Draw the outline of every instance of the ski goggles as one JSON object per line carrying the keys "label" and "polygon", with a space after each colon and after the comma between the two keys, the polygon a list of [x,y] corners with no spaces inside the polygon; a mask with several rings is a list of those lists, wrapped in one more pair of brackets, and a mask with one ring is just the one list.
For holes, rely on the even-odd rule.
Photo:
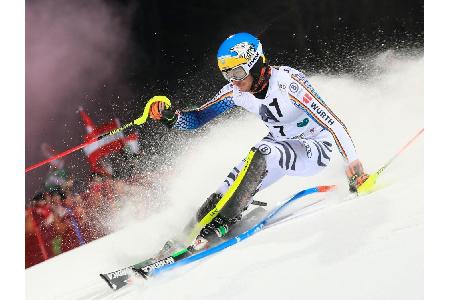
{"label": "ski goggles", "polygon": [[249,70],[250,68],[245,64],[243,64],[230,69],[224,70],[223,69],[222,74],[226,80],[230,82],[235,81],[239,81],[245,79],[249,74]]}

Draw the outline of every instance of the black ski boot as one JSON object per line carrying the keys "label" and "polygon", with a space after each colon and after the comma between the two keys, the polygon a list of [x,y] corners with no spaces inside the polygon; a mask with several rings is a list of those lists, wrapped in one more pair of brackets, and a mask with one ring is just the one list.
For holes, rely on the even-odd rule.
{"label": "black ski boot", "polygon": [[240,214],[238,217],[232,219],[223,217],[219,214],[208,224],[200,231],[200,233],[194,242],[194,249],[198,251],[207,248],[212,244],[218,243],[222,237],[226,236],[230,229],[234,224],[240,220],[241,216]]}

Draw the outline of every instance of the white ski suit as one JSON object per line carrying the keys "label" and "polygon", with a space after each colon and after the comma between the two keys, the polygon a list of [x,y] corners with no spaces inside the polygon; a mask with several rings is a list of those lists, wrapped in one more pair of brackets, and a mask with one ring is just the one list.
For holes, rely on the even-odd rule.
{"label": "white ski suit", "polygon": [[[214,98],[196,110],[180,112],[174,128],[190,130],[200,127],[218,115],[236,106],[242,107],[248,111],[259,116],[268,128],[270,133],[255,145],[265,156],[268,171],[258,190],[262,190],[285,175],[298,176],[310,176],[319,172],[328,165],[334,145],[336,145],[346,162],[350,163],[358,158],[351,138],[344,124],[331,110],[312,87],[303,73],[287,66],[279,67],[271,67],[271,74],[265,99],[256,98],[252,93],[241,91],[230,83],[224,86]],[[222,185],[218,188],[217,192],[223,194],[233,182],[244,164],[242,160],[229,174]]]}

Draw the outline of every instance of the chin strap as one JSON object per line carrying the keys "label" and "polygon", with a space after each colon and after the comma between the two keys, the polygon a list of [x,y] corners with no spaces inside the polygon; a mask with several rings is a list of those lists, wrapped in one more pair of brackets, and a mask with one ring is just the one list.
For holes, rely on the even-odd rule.
{"label": "chin strap", "polygon": [[271,70],[270,66],[266,65],[265,65],[261,68],[258,80],[256,82],[254,81],[250,90],[250,92],[254,94],[259,92],[265,89],[268,84],[271,74]]}

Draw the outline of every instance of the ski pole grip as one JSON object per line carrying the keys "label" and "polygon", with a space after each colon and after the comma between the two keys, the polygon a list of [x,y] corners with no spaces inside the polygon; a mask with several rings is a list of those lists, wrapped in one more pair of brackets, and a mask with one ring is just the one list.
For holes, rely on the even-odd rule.
{"label": "ski pole grip", "polygon": [[171,101],[165,96],[154,96],[148,101],[144,109],[142,116],[134,120],[133,123],[136,125],[141,125],[145,123],[148,118],[151,105],[156,102],[160,101],[165,103],[165,108],[167,109],[171,107]]}

